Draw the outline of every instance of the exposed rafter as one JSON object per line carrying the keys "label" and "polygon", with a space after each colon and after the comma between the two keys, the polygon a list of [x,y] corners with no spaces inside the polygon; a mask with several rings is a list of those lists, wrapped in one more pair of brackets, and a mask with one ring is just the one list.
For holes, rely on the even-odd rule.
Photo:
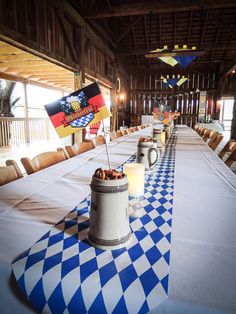
{"label": "exposed rafter", "polygon": [[119,37],[116,41],[116,44],[122,40],[120,39],[123,39],[128,32],[132,29],[133,29],[134,25],[137,24],[142,17],[142,15],[141,15],[137,17],[125,30],[122,34],[121,33]]}
{"label": "exposed rafter", "polygon": [[193,10],[190,10],[189,20],[189,24],[187,38],[187,45],[189,45],[190,41],[191,32],[192,24],[193,14]]}
{"label": "exposed rafter", "polygon": [[[228,45],[220,46],[210,46],[202,47],[204,48],[200,51],[204,51],[209,52],[213,50],[217,51],[218,50],[224,50],[228,49],[229,51],[232,50],[236,50],[236,42],[231,42],[233,43],[229,46]],[[125,51],[121,50],[119,54],[124,56],[139,55],[144,55],[149,53],[150,52],[146,50],[142,50],[138,49],[138,50]],[[165,52],[164,54],[166,54]]]}
{"label": "exposed rafter", "polygon": [[236,31],[234,27],[233,29],[230,25],[226,25],[228,24],[224,22],[222,15],[221,14],[221,18],[212,11],[210,11],[210,17],[211,17],[229,33],[234,37],[235,37],[236,33]]}
{"label": "exposed rafter", "polygon": [[185,51],[179,50],[181,51],[169,51],[157,52],[145,54],[145,57],[148,58],[155,58],[169,56],[167,57],[184,56],[195,55],[199,56],[205,54],[205,52],[203,51],[191,50]]}
{"label": "exposed rafter", "polygon": [[235,0],[213,0],[215,1],[209,0],[202,1],[192,0],[174,0],[176,1],[168,0],[160,0],[155,2],[151,1],[147,1],[142,3],[138,2],[135,2],[119,6],[96,10],[96,9],[92,10],[90,15],[84,15],[84,18],[100,18],[120,16],[127,16],[145,14],[149,14],[150,12],[155,13],[164,13],[176,11],[199,10],[202,6],[206,9],[215,8],[227,7],[231,7],[235,6]]}

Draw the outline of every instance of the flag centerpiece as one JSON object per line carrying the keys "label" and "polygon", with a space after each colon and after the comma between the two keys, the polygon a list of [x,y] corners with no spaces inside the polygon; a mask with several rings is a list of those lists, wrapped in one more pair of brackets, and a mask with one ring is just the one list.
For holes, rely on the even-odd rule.
{"label": "flag centerpiece", "polygon": [[106,105],[98,84],[95,82],[58,100],[52,103],[45,105],[45,108],[50,119],[56,131],[60,138],[62,138],[76,132],[80,129],[85,127],[96,123],[110,116],[110,112],[108,107]]}

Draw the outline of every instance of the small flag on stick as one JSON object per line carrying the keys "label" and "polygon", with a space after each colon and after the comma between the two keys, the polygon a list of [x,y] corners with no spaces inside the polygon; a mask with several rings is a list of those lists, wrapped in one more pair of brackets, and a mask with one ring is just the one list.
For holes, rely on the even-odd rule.
{"label": "small flag on stick", "polygon": [[62,138],[72,134],[83,128],[98,122],[110,116],[111,114],[109,109],[106,105],[98,84],[95,82],[58,100],[52,103],[45,105],[45,108],[50,119],[59,137]]}

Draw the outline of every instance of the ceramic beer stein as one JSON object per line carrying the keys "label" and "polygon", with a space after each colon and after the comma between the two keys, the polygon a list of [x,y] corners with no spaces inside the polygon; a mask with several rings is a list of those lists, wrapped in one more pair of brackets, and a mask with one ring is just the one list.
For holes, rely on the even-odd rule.
{"label": "ceramic beer stein", "polygon": [[112,249],[124,247],[130,238],[131,234],[129,225],[128,206],[128,180],[125,174],[123,178],[114,180],[106,180],[100,179],[94,176],[92,177],[91,186],[91,198],[90,217],[88,237],[88,241],[95,247],[103,249]]}
{"label": "ceramic beer stein", "polygon": [[158,159],[159,155],[159,154],[156,147],[155,149],[155,144],[151,141],[148,141],[144,142],[140,142],[138,143],[137,156],[137,163],[140,163],[144,165],[146,171],[147,170],[151,170],[155,165]]}
{"label": "ceramic beer stein", "polygon": [[157,146],[158,148],[162,148],[161,138],[162,130],[158,129],[155,129],[154,127],[153,132],[153,138],[157,139],[156,140]]}

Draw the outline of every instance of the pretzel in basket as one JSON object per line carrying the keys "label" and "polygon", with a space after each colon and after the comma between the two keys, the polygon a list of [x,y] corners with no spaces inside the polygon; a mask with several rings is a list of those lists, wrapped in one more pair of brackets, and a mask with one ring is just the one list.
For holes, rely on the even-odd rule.
{"label": "pretzel in basket", "polygon": [[140,137],[139,140],[139,142],[151,142],[154,140],[150,137]]}
{"label": "pretzel in basket", "polygon": [[113,169],[107,170],[103,170],[102,168],[98,168],[98,170],[97,168],[94,174],[95,177],[103,180],[115,180],[120,179],[124,177],[124,174]]}

